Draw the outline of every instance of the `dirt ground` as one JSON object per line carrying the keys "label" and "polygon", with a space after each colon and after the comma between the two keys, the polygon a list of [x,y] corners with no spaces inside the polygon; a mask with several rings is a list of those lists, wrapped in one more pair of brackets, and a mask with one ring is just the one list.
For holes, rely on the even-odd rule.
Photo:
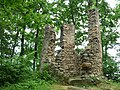
{"label": "dirt ground", "polygon": [[120,82],[118,83],[114,82],[116,83],[110,82],[104,82],[106,83],[101,83],[101,84],[94,86],[85,85],[87,86],[66,86],[58,84],[55,85],[55,84],[51,86],[51,90],[120,90]]}

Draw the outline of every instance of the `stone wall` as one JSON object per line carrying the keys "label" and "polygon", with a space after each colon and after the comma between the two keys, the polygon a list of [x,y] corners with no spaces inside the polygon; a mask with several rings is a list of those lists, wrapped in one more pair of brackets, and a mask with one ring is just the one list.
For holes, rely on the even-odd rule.
{"label": "stone wall", "polygon": [[[50,63],[50,64],[52,67],[52,71],[54,71],[54,74],[58,75],[56,76],[61,76],[62,78],[69,79],[70,82],[78,81],[82,82],[85,81],[91,82],[89,78],[87,77],[95,77],[102,76],[102,55],[101,38],[99,26],[99,15],[97,10],[95,9],[93,9],[88,11],[89,19],[89,23],[88,36],[89,42],[87,46],[84,51],[79,56],[74,49],[75,47],[75,29],[74,25],[68,24],[64,24],[61,29],[60,44],[61,49],[57,54],[55,58],[55,32],[54,32],[52,27],[51,26],[47,26],[46,28],[44,42],[43,40],[43,45],[41,57],[41,61],[42,65],[41,66],[45,64],[43,63]],[[77,77],[76,79],[72,79],[72,77]],[[87,78],[89,79],[86,79]]]}
{"label": "stone wall", "polygon": [[75,29],[74,25],[66,24],[64,24],[61,29],[60,44],[61,49],[59,53],[58,53],[56,57],[57,69],[58,74],[64,76],[62,77],[68,78],[74,76],[76,76],[77,72],[76,64],[77,66],[76,60],[77,56],[76,58],[76,54],[74,50],[75,44]]}
{"label": "stone wall", "polygon": [[101,38],[99,26],[99,15],[97,10],[95,9],[89,10],[89,14],[88,12],[89,18],[89,26],[88,33],[89,41],[88,46],[87,46],[85,51],[81,54],[81,60],[80,65],[81,69],[80,67],[81,72],[80,75],[90,75],[95,76],[102,75],[102,51],[101,42]]}
{"label": "stone wall", "polygon": [[91,47],[91,55],[93,53],[92,59],[90,60],[94,61],[92,63],[92,70],[91,70],[94,75],[102,75],[102,50],[101,41],[101,37],[99,23],[99,14],[97,9],[96,9],[89,10],[89,14],[88,12],[89,16],[89,28],[88,32],[89,40],[89,44]]}
{"label": "stone wall", "polygon": [[41,72],[44,67],[44,65],[49,64],[49,65],[55,62],[55,43],[56,37],[55,39],[56,36],[54,30],[54,28],[53,27],[48,25],[48,26],[45,27],[45,31],[44,34],[45,32],[44,36],[42,48],[41,55]]}
{"label": "stone wall", "polygon": [[94,9],[88,11],[89,19],[89,23],[88,36],[89,42],[87,46],[84,51],[80,54],[80,58],[76,60],[78,61],[77,66],[80,66],[78,67],[79,73],[80,74],[76,77],[70,78],[69,81],[70,84],[78,84],[76,85],[85,84],[96,84],[100,83],[103,78],[106,79],[103,77],[102,66],[102,51],[101,40],[101,36],[99,26],[99,17],[98,10]]}

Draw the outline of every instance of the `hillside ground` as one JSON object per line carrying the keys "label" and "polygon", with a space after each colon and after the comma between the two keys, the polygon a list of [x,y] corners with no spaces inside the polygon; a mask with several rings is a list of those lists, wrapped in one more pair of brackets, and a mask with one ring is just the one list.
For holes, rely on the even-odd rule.
{"label": "hillside ground", "polygon": [[27,82],[15,84],[11,84],[3,87],[0,87],[0,90],[120,90],[120,82],[117,82],[107,81],[103,83],[96,85],[91,85],[93,86],[88,85],[82,86],[81,85],[76,87],[77,86],[71,86],[65,85],[67,86],[60,84],[56,83],[52,83],[52,84],[48,82],[44,81],[40,82],[32,81],[27,81]]}

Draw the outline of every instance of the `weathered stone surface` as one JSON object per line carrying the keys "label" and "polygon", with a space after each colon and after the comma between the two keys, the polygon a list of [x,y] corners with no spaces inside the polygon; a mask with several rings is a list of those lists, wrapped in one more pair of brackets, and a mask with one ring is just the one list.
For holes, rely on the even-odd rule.
{"label": "weathered stone surface", "polygon": [[68,90],[87,90],[89,89],[85,89],[78,87],[72,86],[68,86],[67,89]]}
{"label": "weathered stone surface", "polygon": [[91,75],[93,74],[89,75],[85,75],[74,77],[69,79],[69,84],[76,86],[85,85],[96,85],[100,83],[101,83],[103,78],[100,76],[96,76],[95,78],[95,75]]}
{"label": "weathered stone surface", "polygon": [[[79,55],[78,55],[74,49],[75,45],[75,29],[74,25],[66,24],[63,25],[61,29],[60,44],[61,50],[58,51],[56,57],[55,56],[55,32],[54,32],[52,27],[50,26],[48,26],[46,27],[45,36],[43,43],[43,47],[41,57],[42,63],[51,63],[52,67],[53,67],[52,70],[54,70],[55,74],[62,77],[64,80],[68,80],[69,78],[69,83],[73,82],[82,83],[93,83],[93,81],[95,82],[94,84],[99,82],[100,76],[102,76],[102,52],[101,41],[101,37],[99,27],[99,15],[97,10],[95,9],[91,10],[89,10],[89,23],[88,36],[89,42],[87,46],[83,52]],[[70,79],[73,77],[77,77],[79,76],[79,78]]]}
{"label": "weathered stone surface", "polygon": [[76,68],[77,64],[76,60],[77,58],[76,53],[74,49],[75,45],[75,30],[74,25],[66,24],[65,24],[62,26],[60,39],[61,45],[60,43],[61,51],[57,54],[56,59],[56,63],[59,64],[58,70],[58,74],[62,74],[63,77],[68,79],[69,77],[76,76],[78,71],[77,70],[77,66]]}
{"label": "weathered stone surface", "polygon": [[100,80],[103,74],[102,71],[102,52],[101,41],[101,37],[99,27],[99,15],[97,10],[95,9],[91,10],[89,10],[89,14],[88,12],[89,18],[89,28],[88,32],[89,42],[87,47],[86,47],[84,52],[82,53],[81,53],[80,57],[80,61],[78,61],[79,63],[79,69],[80,73],[79,74],[79,78],[70,79],[70,83],[76,83],[76,82],[80,84],[80,83],[84,83],[83,82],[87,84],[89,83],[89,84],[93,83],[92,80],[93,82],[94,80],[94,84],[100,83]]}
{"label": "weathered stone surface", "polygon": [[[85,51],[81,54],[81,60],[80,64],[81,62],[80,69],[81,73],[83,69],[83,71],[86,70],[87,72],[83,74],[85,74],[89,75],[90,74],[89,72],[99,75],[102,75],[102,54],[101,41],[101,37],[99,27],[99,15],[97,10],[95,9],[92,10],[89,10],[89,14],[88,12],[89,18],[89,28],[88,32],[89,42],[88,46],[87,46]],[[84,66],[83,63],[89,63],[89,65],[91,68],[87,71],[87,69],[84,69],[83,66]],[[91,62],[91,66],[90,64]],[[81,74],[82,76],[82,73]]]}
{"label": "weathered stone surface", "polygon": [[55,33],[53,27],[48,25],[48,26],[45,27],[45,35],[43,41],[42,49],[41,56],[41,72],[42,70],[43,69],[45,64],[49,64],[49,65],[55,62],[55,36],[56,38]]}

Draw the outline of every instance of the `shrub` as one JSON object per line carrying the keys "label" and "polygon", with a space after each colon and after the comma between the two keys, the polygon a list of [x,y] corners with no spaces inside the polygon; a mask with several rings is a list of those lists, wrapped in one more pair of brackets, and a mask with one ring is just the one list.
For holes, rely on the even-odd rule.
{"label": "shrub", "polygon": [[49,64],[44,64],[43,69],[44,70],[40,73],[38,74],[40,75],[38,75],[41,80],[43,80],[51,82],[55,82],[55,78],[53,74],[53,71],[50,69],[52,69]]}
{"label": "shrub", "polygon": [[120,74],[117,72],[119,72],[119,68],[116,61],[111,58],[113,57],[107,56],[106,56],[105,60],[103,57],[103,72],[105,76],[109,79],[111,79],[117,81],[119,80]]}
{"label": "shrub", "polygon": [[25,79],[25,77],[26,79],[29,72],[27,68],[28,67],[24,67],[26,66],[22,64],[17,64],[10,62],[4,62],[4,64],[3,62],[1,66],[0,64],[0,85],[5,85],[6,83],[10,83],[11,84],[16,83]]}
{"label": "shrub", "polygon": [[50,84],[47,82],[43,80],[36,81],[31,79],[32,80],[28,80],[24,82],[16,84],[12,84],[5,87],[5,86],[0,88],[0,90],[52,90],[50,88]]}

